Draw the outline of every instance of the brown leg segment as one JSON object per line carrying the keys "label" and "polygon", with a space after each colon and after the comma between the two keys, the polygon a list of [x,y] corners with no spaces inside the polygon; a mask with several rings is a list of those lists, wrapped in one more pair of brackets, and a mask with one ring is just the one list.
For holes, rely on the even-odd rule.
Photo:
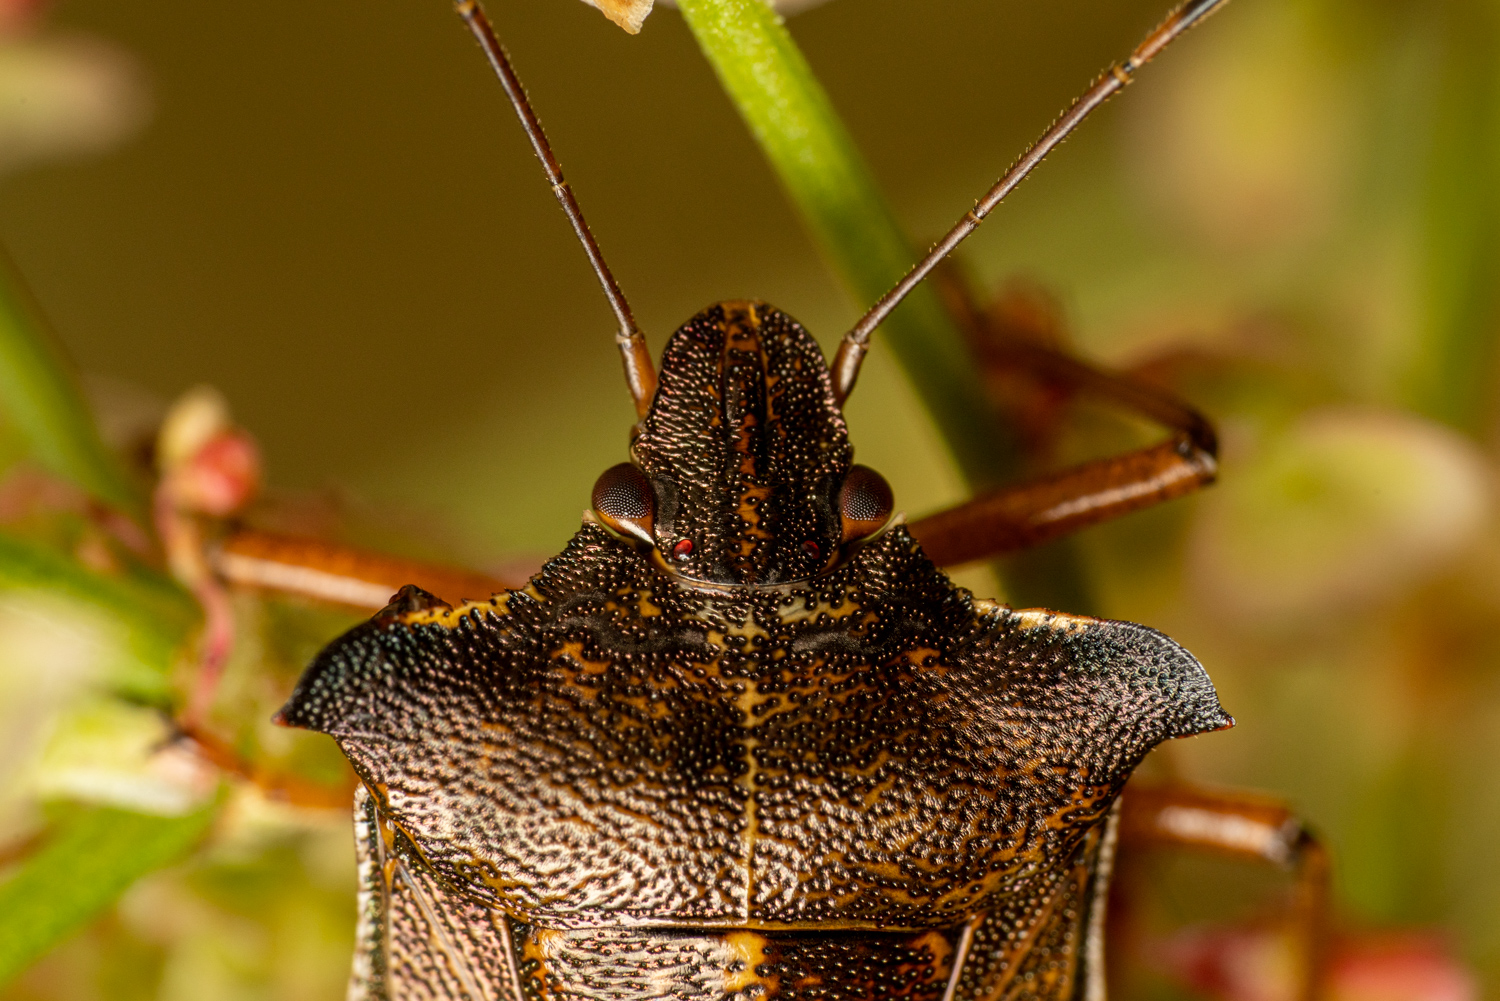
{"label": "brown leg segment", "polygon": [[[1326,950],[1329,879],[1329,861],[1324,847],[1295,814],[1278,802],[1254,795],[1176,785],[1130,785],[1122,799],[1118,849],[1121,892],[1129,893],[1129,870],[1139,857],[1153,851],[1201,851],[1274,866],[1292,874],[1296,882],[1291,914],[1300,948],[1299,1001],[1314,1001],[1320,994]],[[1128,901],[1111,901],[1112,927],[1128,909]],[[1110,933],[1111,942],[1126,940],[1123,933]]]}
{"label": "brown leg segment", "polygon": [[1073,531],[1186,495],[1213,481],[1216,470],[1215,458],[1183,436],[1161,445],[1089,463],[1020,486],[989,492],[959,506],[915,521],[909,529],[931,559],[940,566],[952,566],[1044,543]]}
{"label": "brown leg segment", "polygon": [[506,580],[444,566],[410,561],[317,540],[241,529],[230,535],[211,557],[217,572],[230,584],[276,591],[361,609],[380,610],[403,585],[414,584],[455,605],[465,599],[482,599],[506,588],[524,586],[525,580]]}
{"label": "brown leg segment", "polygon": [[1095,368],[1035,339],[1035,332],[1011,328],[975,303],[961,279],[951,270],[940,275],[940,290],[964,331],[977,358],[988,371],[1019,369],[1040,381],[1104,399],[1152,420],[1177,433],[1167,442],[1111,458],[1089,462],[1028,483],[988,492],[960,505],[913,522],[911,531],[937,565],[952,566],[1040,544],[1071,532],[1191,493],[1213,482],[1217,471],[1217,438],[1209,420],[1177,398],[1137,379]]}
{"label": "brown leg segment", "polygon": [[320,809],[346,810],[356,784],[352,771],[348,774],[346,782],[340,785],[324,785],[290,773],[267,768],[242,756],[227,742],[202,729],[175,724],[177,728],[177,739],[187,742],[199,756],[225,773],[257,786],[271,799],[297,806]]}
{"label": "brown leg segment", "polygon": [[[207,550],[206,558],[220,584],[269,590],[369,611],[383,608],[403,585],[414,584],[454,604],[466,598],[481,599],[525,581],[508,581],[450,567],[405,560],[313,539],[241,529],[232,532],[220,544]],[[241,756],[231,745],[203,728],[196,717],[177,723],[179,738],[189,743],[201,757],[228,774],[257,785],[271,798],[306,807],[346,809],[354,785],[352,774],[347,785],[324,786],[295,775],[272,770]]]}

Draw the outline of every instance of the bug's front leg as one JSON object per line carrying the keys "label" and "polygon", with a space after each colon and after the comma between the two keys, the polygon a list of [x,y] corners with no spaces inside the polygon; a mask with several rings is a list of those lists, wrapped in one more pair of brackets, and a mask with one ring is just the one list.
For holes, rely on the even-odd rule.
{"label": "bug's front leg", "polygon": [[525,575],[498,577],[450,566],[414,561],[308,537],[279,534],[241,527],[231,532],[210,554],[216,571],[230,585],[264,590],[373,611],[383,608],[402,587],[411,583],[454,604],[468,598],[484,598],[508,588],[524,586]]}
{"label": "bug's front leg", "polygon": [[1039,332],[978,306],[962,279],[951,269],[938,272],[938,284],[951,313],[964,331],[973,354],[987,375],[1018,374],[1069,395],[1089,395],[1150,419],[1173,433],[1162,443],[1083,464],[1021,484],[986,492],[964,503],[915,521],[909,528],[935,564],[951,566],[1038,545],[1080,529],[1192,493],[1213,482],[1217,472],[1217,438],[1210,420],[1186,403],[1148,383],[1087,364],[1038,338]]}

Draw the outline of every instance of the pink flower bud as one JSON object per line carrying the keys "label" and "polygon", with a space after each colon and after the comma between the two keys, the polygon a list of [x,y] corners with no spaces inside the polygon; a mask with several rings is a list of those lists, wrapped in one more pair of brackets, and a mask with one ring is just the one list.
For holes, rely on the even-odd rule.
{"label": "pink flower bud", "polygon": [[260,485],[261,464],[258,449],[248,434],[237,429],[216,433],[181,467],[171,474],[174,499],[180,508],[215,517],[226,517],[243,508],[257,493]]}

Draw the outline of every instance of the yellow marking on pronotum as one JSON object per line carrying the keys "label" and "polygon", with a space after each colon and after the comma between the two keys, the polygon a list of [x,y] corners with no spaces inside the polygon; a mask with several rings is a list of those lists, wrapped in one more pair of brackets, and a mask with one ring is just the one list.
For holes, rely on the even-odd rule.
{"label": "yellow marking on pronotum", "polygon": [[1082,632],[1099,624],[1100,620],[1083,616],[1075,616],[1039,609],[1012,611],[1011,617],[1022,630],[1045,628],[1058,633],[1067,634]]}
{"label": "yellow marking on pronotum", "polygon": [[579,641],[572,641],[564,643],[548,655],[550,659],[555,660],[566,657],[579,665],[586,674],[604,674],[612,667],[612,662],[605,660],[590,660],[583,655],[583,644]]}
{"label": "yellow marking on pronotum", "polygon": [[779,992],[780,976],[764,977],[757,972],[758,967],[766,963],[768,941],[764,935],[748,931],[740,931],[727,934],[724,939],[740,969],[726,971],[723,990],[727,994],[736,994],[749,991],[752,987],[761,987],[761,997],[775,997]]}
{"label": "yellow marking on pronotum", "polygon": [[522,958],[540,963],[545,971],[545,964],[554,957],[566,941],[563,933],[553,930],[538,928],[533,930],[522,950]]}
{"label": "yellow marking on pronotum", "polygon": [[[462,617],[472,612],[483,616],[502,617],[510,615],[509,602],[515,591],[499,592],[490,599],[467,601],[453,608],[439,606],[408,613],[400,617],[399,621],[406,625],[433,624],[451,629],[457,627]],[[541,601],[541,596],[529,585],[521,592]]]}
{"label": "yellow marking on pronotum", "polygon": [[771,634],[762,628],[755,620],[753,614],[747,614],[743,623],[737,624],[731,622],[726,626],[725,635],[730,635],[752,639],[761,637],[769,639]]}
{"label": "yellow marking on pronotum", "polygon": [[912,949],[925,948],[933,958],[926,981],[930,982],[948,979],[951,968],[951,961],[954,950],[952,945],[944,935],[937,931],[931,931],[914,940],[911,944]]}
{"label": "yellow marking on pronotum", "polygon": [[941,674],[949,673],[949,667],[942,662],[942,655],[940,651],[930,648],[919,647],[902,653],[902,659],[906,660],[914,667]]}
{"label": "yellow marking on pronotum", "polygon": [[831,619],[843,619],[858,614],[864,610],[857,602],[846,600],[836,607],[832,603],[818,602],[809,607],[802,601],[790,608],[780,610],[777,615],[783,624],[788,625],[803,621],[809,621],[825,615]]}
{"label": "yellow marking on pronotum", "polygon": [[758,769],[755,752],[761,742],[751,732],[757,724],[755,708],[775,697],[762,696],[754,680],[746,680],[745,686],[736,699],[736,705],[744,715],[739,725],[747,732],[743,739],[745,774],[738,782],[747,792],[745,804],[745,825],[743,839],[743,853],[745,876],[745,918],[749,918],[754,902],[755,877],[754,870],[754,854],[759,835],[756,796],[759,790]]}
{"label": "yellow marking on pronotum", "polygon": [[651,617],[663,615],[664,608],[656,604],[652,600],[655,596],[653,591],[649,589],[644,589],[639,594],[638,606],[639,614],[643,617]]}

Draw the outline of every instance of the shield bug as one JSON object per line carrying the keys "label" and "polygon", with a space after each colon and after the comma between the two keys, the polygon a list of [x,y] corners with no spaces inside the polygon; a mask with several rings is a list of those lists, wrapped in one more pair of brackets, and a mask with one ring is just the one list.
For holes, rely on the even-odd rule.
{"label": "shield bug", "polygon": [[457,4],[504,86],[619,320],[618,345],[639,416],[627,461],[598,478],[587,523],[525,587],[455,606],[413,585],[318,656],[278,718],[335,737],[364,783],[354,804],[362,890],[352,998],[1071,998],[1097,993],[1115,802],[1135,765],[1160,741],[1232,726],[1200,664],[1150,628],[978,601],[939,570],[1181,493],[1213,478],[1213,432],[1191,410],[1116,384],[1109,390],[1177,431],[1167,444],[987,496],[907,527],[881,475],[856,464],[841,410],[878,323],[1069,133],[1159,51],[1225,1],[1192,0],[1093,87],[845,338],[831,366],[798,323],[764,302],[720,301],[687,322],[669,339],[658,371],[501,46],[474,0]]}

